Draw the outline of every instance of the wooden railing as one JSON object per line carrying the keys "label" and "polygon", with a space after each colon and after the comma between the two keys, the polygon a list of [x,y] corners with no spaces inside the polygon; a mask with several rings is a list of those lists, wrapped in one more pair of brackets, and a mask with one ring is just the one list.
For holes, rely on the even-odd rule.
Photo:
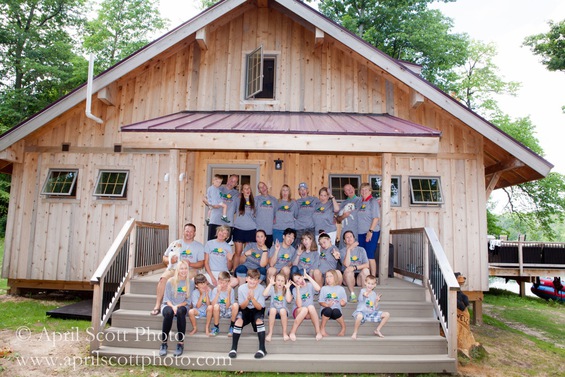
{"label": "wooden railing", "polygon": [[427,290],[435,309],[448,342],[448,355],[453,358],[457,357],[457,292],[460,288],[450,264],[435,232],[431,227],[410,229],[391,230],[391,242],[394,247],[394,272],[412,278],[414,282],[419,281]]}
{"label": "wooden railing", "polygon": [[129,281],[135,274],[152,270],[162,267],[162,255],[168,244],[168,225],[138,222],[131,218],[124,225],[92,277],[90,282],[93,288],[92,323],[93,338],[90,345],[92,351],[99,349],[101,337],[99,335],[107,323]]}

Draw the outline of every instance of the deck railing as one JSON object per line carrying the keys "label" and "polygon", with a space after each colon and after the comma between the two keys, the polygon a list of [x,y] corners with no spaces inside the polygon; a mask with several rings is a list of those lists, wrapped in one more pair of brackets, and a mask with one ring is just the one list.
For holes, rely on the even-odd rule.
{"label": "deck railing", "polygon": [[555,242],[523,241],[491,240],[489,243],[489,264],[493,266],[504,267],[518,267],[522,270],[524,268],[532,268],[561,269],[565,268],[565,243]]}
{"label": "deck railing", "polygon": [[448,356],[457,357],[457,292],[460,288],[450,264],[435,232],[431,227],[410,229],[391,230],[391,242],[395,249],[394,268],[395,273],[417,280],[426,288],[433,304],[448,342]]}
{"label": "deck railing", "polygon": [[153,270],[162,266],[162,255],[168,244],[168,225],[138,222],[131,218],[124,225],[92,277],[91,282],[93,287],[92,324],[93,338],[90,345],[92,351],[99,349],[100,343],[99,333],[103,330],[116,306],[121,295],[125,290],[130,279],[137,273]]}

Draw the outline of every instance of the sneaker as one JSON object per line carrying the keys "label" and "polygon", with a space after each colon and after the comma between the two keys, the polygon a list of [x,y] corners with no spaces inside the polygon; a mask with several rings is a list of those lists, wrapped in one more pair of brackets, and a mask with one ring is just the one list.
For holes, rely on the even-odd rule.
{"label": "sneaker", "polygon": [[228,223],[230,222],[227,216],[222,216],[221,219],[223,221],[227,223]]}
{"label": "sneaker", "polygon": [[235,350],[231,350],[228,354],[229,357],[232,358],[236,358],[237,356],[237,351]]}
{"label": "sneaker", "polygon": [[256,359],[260,359],[266,356],[267,352],[262,350],[259,350],[255,353],[254,358]]}
{"label": "sneaker", "polygon": [[230,326],[229,328],[228,335],[226,336],[231,337],[233,336],[233,330],[234,330],[233,326]]}
{"label": "sneaker", "polygon": [[184,345],[179,343],[176,348],[175,353],[174,351],[174,356],[177,357],[182,355],[184,350]]}
{"label": "sneaker", "polygon": [[219,333],[219,329],[218,327],[214,327],[212,328],[211,329],[211,336],[217,336]]}
{"label": "sneaker", "polygon": [[205,219],[205,223],[208,227],[210,223],[210,219],[208,218]]}
{"label": "sneaker", "polygon": [[357,303],[358,302],[357,295],[356,297],[355,293],[351,293],[350,296],[349,302],[353,303]]}
{"label": "sneaker", "polygon": [[160,347],[159,354],[159,356],[166,356],[168,348],[168,344],[166,343],[162,343]]}

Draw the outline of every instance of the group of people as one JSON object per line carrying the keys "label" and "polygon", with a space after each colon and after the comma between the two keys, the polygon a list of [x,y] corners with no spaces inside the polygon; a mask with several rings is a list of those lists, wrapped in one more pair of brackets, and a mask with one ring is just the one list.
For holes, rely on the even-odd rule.
{"label": "group of people", "polygon": [[[344,336],[346,330],[341,308],[347,304],[348,299],[342,284],[347,286],[350,292],[349,301],[358,305],[354,314],[355,326],[352,338],[356,339],[359,326],[366,321],[379,323],[374,335],[384,337],[380,331],[389,318],[389,313],[378,310],[379,295],[374,292],[377,283],[375,253],[379,235],[379,203],[371,194],[370,184],[363,184],[360,189],[361,197],[355,196],[355,188],[349,184],[344,187],[346,198],[340,205],[326,187],[320,189],[318,198],[309,196],[308,185],[303,182],[298,187],[299,199],[293,201],[289,185],[282,185],[279,200],[269,194],[267,185],[261,181],[258,186],[260,195],[254,197],[250,185],[242,185],[241,192],[237,192],[238,175],[231,175],[225,185],[221,185],[221,177],[216,176],[212,185],[207,191],[205,202],[210,209],[208,223],[208,240],[204,246],[194,239],[196,228],[193,224],[185,224],[182,239],[173,242],[164,253],[163,262],[168,266],[158,283],[156,303],[151,315],[163,314],[161,357],[167,354],[169,332],[174,318],[177,317],[178,343],[174,355],[179,356],[183,354],[187,315],[192,325],[191,335],[197,332],[197,318],[206,317],[206,335],[213,336],[219,334],[219,322],[221,318],[231,319],[228,334],[233,339],[229,357],[236,358],[239,338],[243,327],[250,323],[258,336],[259,346],[254,358],[263,358],[267,353],[264,341],[271,341],[276,318],[280,318],[284,340],[296,341],[296,332],[304,319],[311,319],[318,340],[327,335],[326,324],[332,318],[342,326],[337,336]],[[264,320],[266,301],[270,296],[268,315],[269,330],[266,335]],[[341,223],[340,248],[335,246],[338,228],[337,223]],[[287,323],[291,314],[294,319],[292,328],[288,332]],[[313,303],[317,295],[321,313]],[[355,292],[356,284],[362,288],[358,297]]]}

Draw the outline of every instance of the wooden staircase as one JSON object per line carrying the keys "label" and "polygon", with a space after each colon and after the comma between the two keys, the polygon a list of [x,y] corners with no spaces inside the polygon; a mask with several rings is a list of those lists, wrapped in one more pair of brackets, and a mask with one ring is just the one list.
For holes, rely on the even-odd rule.
{"label": "wooden staircase", "polygon": [[[257,337],[250,326],[246,326],[240,339],[237,359],[228,359],[227,354],[231,348],[231,338],[227,337],[228,320],[220,321],[220,335],[211,338],[205,335],[205,318],[197,319],[198,334],[186,337],[184,356],[176,358],[171,355],[176,343],[169,341],[169,355],[162,358],[158,356],[162,319],[161,315],[151,317],[149,313],[154,304],[156,284],[161,274],[157,273],[149,276],[132,279],[130,292],[121,297],[120,308],[113,313],[111,319],[112,326],[106,329],[100,348],[93,352],[121,363],[152,365],[164,365],[193,370],[247,371],[349,373],[456,373],[458,360],[448,357],[447,340],[439,335],[439,324],[431,303],[426,302],[424,287],[399,279],[388,279],[386,285],[377,286],[377,291],[382,292],[381,309],[391,313],[391,318],[382,331],[386,338],[378,338],[373,335],[375,324],[367,323],[361,325],[356,341],[350,338],[354,323],[352,313],[357,305],[349,303],[343,310],[347,328],[345,337],[336,337],[340,325],[330,320],[326,329],[330,336],[317,342],[314,337],[315,333],[310,321],[306,319],[298,329],[296,342],[282,340],[280,320],[276,323],[272,341],[266,344],[268,354],[264,359],[256,360],[253,356],[258,347]],[[187,333],[192,329],[187,322]],[[175,322],[172,331],[177,331]],[[289,330],[293,319],[289,319]]]}

